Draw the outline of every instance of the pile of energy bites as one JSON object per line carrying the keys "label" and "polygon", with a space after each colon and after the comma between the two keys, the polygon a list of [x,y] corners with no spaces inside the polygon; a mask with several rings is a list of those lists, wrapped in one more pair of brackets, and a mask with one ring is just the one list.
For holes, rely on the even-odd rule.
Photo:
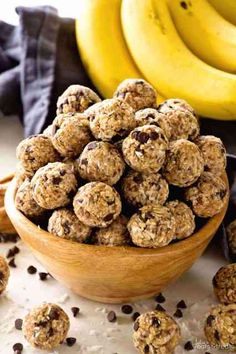
{"label": "pile of energy bites", "polygon": [[16,177],[18,189],[15,200],[17,208],[36,223],[44,220],[50,233],[73,241],[91,243],[98,245],[117,246],[126,245],[153,248],[164,246],[175,240],[180,240],[191,236],[195,229],[195,215],[204,218],[212,217],[221,211],[227,200],[227,184],[221,177],[226,165],[226,152],[221,140],[213,136],[201,136],[198,118],[190,105],[182,99],[168,99],[160,105],[156,106],[157,94],[153,87],[142,79],[127,79],[120,84],[111,99],[102,100],[89,88],[78,85],[71,85],[59,98],[57,104],[57,115],[52,124],[41,134],[26,138],[17,146],[17,157],[20,161],[17,168]]}

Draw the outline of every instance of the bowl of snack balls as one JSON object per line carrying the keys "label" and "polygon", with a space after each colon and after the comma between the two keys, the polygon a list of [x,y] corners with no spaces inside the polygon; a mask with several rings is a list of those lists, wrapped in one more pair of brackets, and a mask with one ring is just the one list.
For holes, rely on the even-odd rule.
{"label": "bowl of snack balls", "polygon": [[19,161],[14,179],[7,191],[5,201],[7,213],[20,236],[52,276],[70,288],[76,293],[92,300],[110,303],[117,303],[149,297],[160,291],[186,271],[203,252],[219,227],[227,209],[229,192],[227,177],[225,172],[226,162],[226,152],[221,140],[214,136],[201,136],[198,117],[191,106],[183,99],[168,99],[158,106],[156,90],[143,79],[127,79],[118,86],[113,98],[102,100],[90,88],[72,84],[59,98],[57,104],[57,117],[41,134],[26,138],[17,146],[17,157]]}

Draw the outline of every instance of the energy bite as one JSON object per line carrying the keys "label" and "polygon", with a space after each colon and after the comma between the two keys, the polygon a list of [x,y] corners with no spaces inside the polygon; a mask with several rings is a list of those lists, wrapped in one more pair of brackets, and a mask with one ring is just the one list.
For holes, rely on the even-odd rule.
{"label": "energy bite", "polygon": [[17,165],[15,175],[16,185],[17,189],[26,179],[31,179],[33,177],[34,173],[32,172],[26,171],[20,162]]}
{"label": "energy bite", "polygon": [[223,179],[218,176],[213,174],[209,172],[204,172],[199,179],[195,185],[188,188],[185,193],[186,200],[191,202],[193,211],[197,216],[205,218],[214,216],[221,211],[224,206],[226,202],[228,197],[227,186]]}
{"label": "energy bite", "polygon": [[125,168],[125,164],[121,155],[115,146],[107,142],[98,141],[94,141],[87,144],[77,161],[78,170],[81,177],[86,180],[93,181],[100,181],[106,183],[110,185],[116,184],[121,177],[123,173]]}
{"label": "energy bite", "polygon": [[165,312],[161,311],[151,311],[140,315],[136,320],[134,324],[133,340],[135,348],[137,349],[140,354],[145,354],[149,353],[156,354],[169,354],[174,353],[175,347],[180,343],[181,335],[180,328],[174,319]]}
{"label": "energy bite", "polygon": [[163,169],[163,173],[168,182],[176,186],[182,187],[186,187],[192,185],[200,176],[203,171],[203,159],[199,149],[195,144],[185,139],[179,139],[181,140],[174,141],[170,143],[167,152],[166,160]]}
{"label": "energy bite", "polygon": [[158,111],[165,113],[165,112],[170,110],[170,109],[174,110],[177,109],[181,109],[189,111],[194,115],[196,116],[196,114],[192,106],[183,99],[175,98],[171,98],[173,99],[168,99],[166,100],[158,106]]}
{"label": "energy bite", "polygon": [[215,174],[220,174],[220,176],[226,167],[226,150],[221,140],[221,139],[218,138],[214,136],[209,135],[207,136],[200,136],[194,141],[195,143],[199,148],[202,154],[204,161],[204,169]]}
{"label": "energy bite", "polygon": [[69,318],[65,312],[57,305],[49,303],[42,304],[44,305],[36,307],[30,311],[28,315],[24,318],[23,323],[22,330],[25,337],[28,342],[34,347],[38,349],[45,350],[50,350],[54,349],[60,345],[65,339],[67,335],[70,325]]}
{"label": "energy bite", "polygon": [[167,147],[168,147],[168,141],[162,129],[154,125],[146,125],[141,127],[138,127],[131,132],[128,137],[124,139],[122,146],[123,155],[126,162],[131,168],[139,172],[151,173],[158,172],[162,166],[165,160]]}
{"label": "energy bite", "polygon": [[42,216],[45,212],[46,210],[36,203],[36,202],[33,197],[33,192],[30,180],[26,179],[20,186],[16,193],[15,202],[16,207],[28,217],[32,218]]}
{"label": "energy bite", "polygon": [[212,309],[206,320],[205,327],[204,329],[206,338],[211,346],[220,346],[221,349],[228,349],[230,353],[234,352],[236,349],[236,304],[232,304],[224,305],[221,304],[213,308]]}
{"label": "energy bite", "polygon": [[215,294],[220,302],[224,304],[236,303],[236,263],[234,263],[220,268],[216,274],[213,279],[213,286]]}
{"label": "energy bite", "polygon": [[91,136],[89,128],[86,121],[85,122],[78,117],[74,116],[69,119],[65,120],[52,136],[51,138],[54,148],[59,152],[61,156],[69,158],[74,158],[79,155],[82,151],[85,145],[91,140]]}
{"label": "energy bite", "polygon": [[49,209],[53,209],[65,206],[70,203],[71,200],[76,191],[77,185],[77,181],[74,173],[74,169],[72,165],[66,163],[58,162],[54,162],[56,163],[51,163],[41,168],[37,171],[32,179],[31,183],[33,191],[33,196],[35,200],[42,208]]}
{"label": "energy bite", "polygon": [[236,254],[236,220],[234,220],[227,226],[226,230],[228,242],[230,251],[232,254]]}
{"label": "energy bite", "polygon": [[9,267],[5,259],[1,255],[0,258],[0,294],[2,294],[5,290],[7,286],[9,277],[10,276],[10,272]]}
{"label": "energy bite", "polygon": [[136,213],[132,216],[128,223],[127,227],[131,237],[134,244],[141,247],[154,248],[162,247],[167,245],[174,239],[176,227],[175,219],[172,213],[169,208],[157,204],[155,205],[147,205],[143,207]]}
{"label": "energy bite", "polygon": [[156,105],[157,95],[156,91],[149,83],[142,79],[126,79],[120,83],[115,92],[113,97],[116,97],[121,99],[130,105],[135,111],[148,107],[152,107]]}
{"label": "energy bite", "polygon": [[96,103],[100,101],[101,101],[100,97],[92,90],[90,88],[80,85],[70,85],[58,99],[57,104],[57,114],[72,112],[84,112],[87,108]]}
{"label": "energy bite", "polygon": [[124,102],[116,98],[111,99],[107,99],[94,105],[85,112],[90,122],[90,128],[93,134],[96,139],[105,141],[118,140],[125,136],[127,136],[131,130],[135,128],[136,122],[134,116],[134,112],[131,106]]}
{"label": "energy bite", "polygon": [[195,224],[195,217],[191,209],[184,203],[178,200],[174,200],[167,203],[166,202],[166,206],[170,209],[174,216],[176,225],[175,238],[179,240],[186,238],[193,234],[196,225]]}
{"label": "energy bite", "polygon": [[129,245],[131,241],[130,236],[127,229],[127,224],[128,220],[125,216],[121,215],[119,216],[118,216],[116,220],[111,223],[108,227],[104,228],[98,229],[95,234],[95,243],[99,245],[112,246],[122,246]]}
{"label": "energy bite", "polygon": [[170,139],[171,135],[171,128],[169,123],[165,115],[157,111],[156,109],[152,108],[147,108],[140,110],[135,113],[135,119],[137,123],[138,126],[144,126],[142,125],[152,124],[158,126],[163,130],[165,135],[166,135],[167,139]]}
{"label": "energy bite", "polygon": [[87,240],[91,233],[91,228],[81,223],[72,210],[65,208],[55,210],[49,219],[48,226],[48,231],[54,235],[65,239],[82,243]]}
{"label": "energy bite", "polygon": [[130,171],[122,180],[122,189],[124,196],[125,200],[130,204],[134,206],[139,208],[145,205],[150,204],[158,204],[163,205],[167,199],[169,194],[169,187],[167,181],[158,173],[153,173],[147,174],[134,171]]}
{"label": "energy bite", "polygon": [[16,150],[16,154],[17,158],[21,161],[21,163],[25,170],[30,172],[34,172],[43,166],[50,162],[54,162],[58,160],[59,156],[57,152],[54,148],[51,141],[47,136],[40,134],[41,135],[32,136],[27,138],[20,142]]}
{"label": "energy bite", "polygon": [[121,211],[121,202],[120,197],[116,190],[110,186],[102,182],[90,182],[79,188],[77,193],[74,198],[73,205],[75,214],[82,223],[91,227],[106,227],[109,225],[117,218]]}

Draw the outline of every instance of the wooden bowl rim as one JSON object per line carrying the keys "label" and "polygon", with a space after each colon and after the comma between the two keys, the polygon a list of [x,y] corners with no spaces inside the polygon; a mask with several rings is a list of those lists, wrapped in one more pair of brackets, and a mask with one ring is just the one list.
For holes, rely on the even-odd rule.
{"label": "wooden bowl rim", "polygon": [[[131,255],[153,256],[169,252],[182,251],[191,249],[195,246],[197,246],[210,237],[214,231],[216,232],[224,217],[228,206],[229,199],[229,191],[227,200],[221,212],[210,218],[202,228],[189,237],[172,244],[159,248],[151,249],[153,248],[144,248],[125,246],[115,246],[111,247],[100,245],[92,245],[79,243],[57,237],[46,231],[40,228],[22,214],[15,206],[14,200],[16,191],[16,182],[14,177],[13,179],[9,184],[5,197],[5,207],[8,215],[14,226],[21,224],[27,224],[28,232],[31,232],[31,237],[36,239],[40,242],[46,238],[47,242],[54,244],[59,243],[61,247],[64,244],[67,249],[69,245],[73,246],[74,252],[86,251],[91,253],[92,250],[96,250],[96,254],[99,253],[104,254],[124,256]],[[228,178],[226,172],[224,172],[223,177],[227,184],[227,189],[229,190]],[[41,236],[38,238],[39,232]]]}

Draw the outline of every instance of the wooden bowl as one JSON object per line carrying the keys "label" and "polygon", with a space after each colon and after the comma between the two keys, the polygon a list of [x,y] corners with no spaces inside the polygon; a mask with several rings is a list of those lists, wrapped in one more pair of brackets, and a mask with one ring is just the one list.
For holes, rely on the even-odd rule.
{"label": "wooden bowl", "polygon": [[5,209],[4,202],[5,194],[9,184],[13,178],[15,176],[12,174],[10,175],[9,175],[0,180],[0,234],[15,234],[16,232],[7,214]]}
{"label": "wooden bowl", "polygon": [[[191,267],[195,260],[199,258],[213,237],[222,221],[226,212],[228,201],[221,212],[212,218],[197,232],[192,236],[186,239],[159,249],[150,249],[130,247],[111,247],[90,245],[75,243],[55,236],[39,228],[25,217],[15,206],[14,201],[16,186],[14,179],[10,184],[5,197],[6,210],[14,226],[22,239],[30,248],[35,256],[58,281],[70,288],[76,293],[86,298],[105,303],[119,303],[132,301],[153,296],[164,289],[167,285],[175,280]],[[225,180],[228,180],[225,173]]]}

